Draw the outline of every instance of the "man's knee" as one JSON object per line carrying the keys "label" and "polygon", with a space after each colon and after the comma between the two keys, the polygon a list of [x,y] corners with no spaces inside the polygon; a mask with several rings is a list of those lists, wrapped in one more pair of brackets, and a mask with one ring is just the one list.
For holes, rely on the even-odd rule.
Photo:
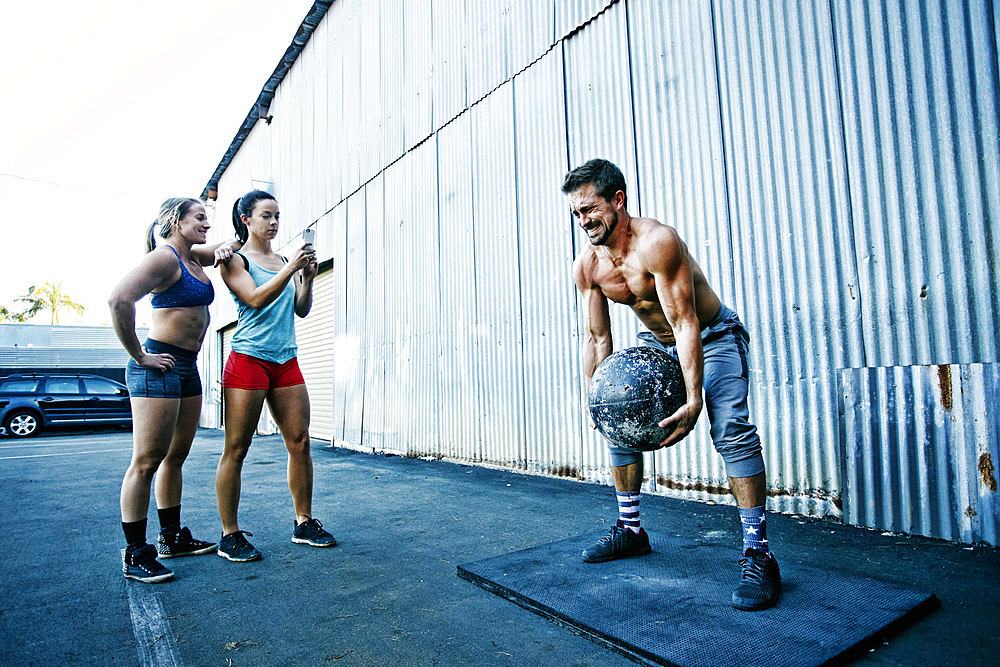
{"label": "man's knee", "polygon": [[637,463],[641,465],[643,461],[642,452],[612,445],[608,445],[608,449],[610,456],[612,467],[620,467],[632,465]]}

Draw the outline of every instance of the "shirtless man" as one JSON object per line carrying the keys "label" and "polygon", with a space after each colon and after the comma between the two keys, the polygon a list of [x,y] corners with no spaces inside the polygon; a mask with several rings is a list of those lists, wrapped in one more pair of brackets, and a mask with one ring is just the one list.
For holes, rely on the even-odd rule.
{"label": "shirtless man", "polygon": [[[631,217],[627,211],[626,185],[621,171],[609,161],[593,159],[567,174],[562,186],[578,225],[587,233],[590,243],[574,261],[573,276],[584,302],[584,335],[582,359],[588,385],[598,365],[613,352],[608,299],[629,306],[647,330],[638,334],[639,344],[664,349],[680,361],[687,390],[687,403],[658,425],[674,429],[659,447],[670,447],[691,433],[704,404],[708,409],[714,446],[724,459],[731,489],[737,501],[744,537],[741,582],[731,599],[735,609],[760,611],[776,604],[781,586],[779,568],[767,545],[765,516],[766,484],[765,468],[756,427],[749,422],[746,354],[749,336],[735,313],[723,305],[675,229],[652,219]],[[609,444],[620,519],[607,535],[583,552],[585,562],[603,562],[622,557],[650,554],[649,538],[639,523],[639,503],[643,472],[642,452]]]}

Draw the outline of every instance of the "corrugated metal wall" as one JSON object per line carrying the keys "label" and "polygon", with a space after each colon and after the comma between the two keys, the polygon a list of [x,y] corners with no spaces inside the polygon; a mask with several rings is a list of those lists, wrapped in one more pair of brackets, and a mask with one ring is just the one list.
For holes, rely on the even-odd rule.
{"label": "corrugated metal wall", "polygon": [[956,541],[998,543],[997,529],[1000,524],[1000,506],[997,502],[998,424],[1000,417],[1000,364],[965,364],[954,365],[845,369],[840,376],[843,420],[841,462],[844,485],[844,518],[852,524],[908,533],[937,536]]}
{"label": "corrugated metal wall", "polygon": [[[606,157],[621,166],[629,184],[629,210],[676,226],[715,288],[751,331],[751,409],[764,441],[772,510],[841,517],[849,483],[912,438],[874,443],[890,431],[873,427],[890,397],[918,391],[910,381],[845,415],[850,377],[898,377],[887,367],[994,364],[998,360],[1000,169],[997,26],[991,3],[906,0],[878,3],[779,3],[708,0],[418,0],[336,0],[274,95],[272,124],[257,123],[219,182],[220,213],[256,181],[269,182],[283,209],[280,245],[317,220],[322,260],[334,259],[333,321],[332,436],[354,447],[460,460],[605,482],[611,473],[603,442],[588,428],[579,359],[581,317],[569,266],[586,239],[574,227],[559,186],[566,170],[594,156]],[[883,492],[893,497],[869,512],[843,514],[847,521],[956,539],[996,540],[996,489],[962,507],[944,496],[904,496],[912,469],[889,465]],[[647,491],[729,503],[725,474],[703,418],[687,442],[647,457]],[[638,326],[629,310],[615,306],[611,315],[617,348],[632,345]],[[958,458],[980,445],[967,429],[940,441]],[[893,507],[909,505],[912,515],[949,515],[954,521],[914,521],[901,528]],[[231,322],[233,309],[220,298],[214,322]],[[960,516],[971,506],[981,526],[965,531]],[[921,419],[933,417],[933,403],[914,403]]]}
{"label": "corrugated metal wall", "polygon": [[295,323],[296,340],[299,347],[298,362],[309,393],[311,410],[309,432],[311,437],[331,442],[333,438],[333,426],[334,359],[334,344],[336,336],[330,334],[335,330],[337,305],[335,290],[337,284],[335,272],[328,270],[316,276],[313,286],[313,305],[307,318],[296,318]]}

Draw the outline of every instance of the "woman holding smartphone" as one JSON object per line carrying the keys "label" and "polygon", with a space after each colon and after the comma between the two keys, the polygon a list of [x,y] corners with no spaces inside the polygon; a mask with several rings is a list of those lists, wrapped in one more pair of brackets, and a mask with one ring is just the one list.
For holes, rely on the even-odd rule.
{"label": "woman holding smartphone", "polygon": [[292,542],[321,547],[335,546],[336,541],[312,515],[313,470],[308,429],[310,416],[308,392],[297,362],[294,316],[305,317],[311,309],[313,282],[318,269],[312,244],[302,241],[288,261],[273,251],[270,244],[278,233],[280,212],[275,198],[265,191],[253,190],[235,202],[232,215],[237,238],[244,242],[241,251],[221,268],[222,277],[238,305],[238,323],[223,374],[225,437],[224,451],[217,469],[216,487],[223,530],[217,554],[235,562],[258,560],[263,556],[245,537],[253,534],[239,529],[238,518],[242,470],[265,400],[282,435],[288,453],[287,476],[295,513]]}

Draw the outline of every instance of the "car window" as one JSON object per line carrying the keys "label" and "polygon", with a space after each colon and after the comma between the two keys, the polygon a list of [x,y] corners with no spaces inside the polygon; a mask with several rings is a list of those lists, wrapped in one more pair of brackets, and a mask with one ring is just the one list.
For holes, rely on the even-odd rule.
{"label": "car window", "polygon": [[74,378],[69,379],[49,379],[46,384],[45,393],[52,394],[79,394],[79,386],[78,381]]}
{"label": "car window", "polygon": [[7,393],[33,393],[38,385],[38,380],[26,379],[18,379],[0,382],[0,392]]}
{"label": "car window", "polygon": [[105,380],[93,378],[82,378],[86,393],[90,394],[111,395],[118,395],[119,387]]}

